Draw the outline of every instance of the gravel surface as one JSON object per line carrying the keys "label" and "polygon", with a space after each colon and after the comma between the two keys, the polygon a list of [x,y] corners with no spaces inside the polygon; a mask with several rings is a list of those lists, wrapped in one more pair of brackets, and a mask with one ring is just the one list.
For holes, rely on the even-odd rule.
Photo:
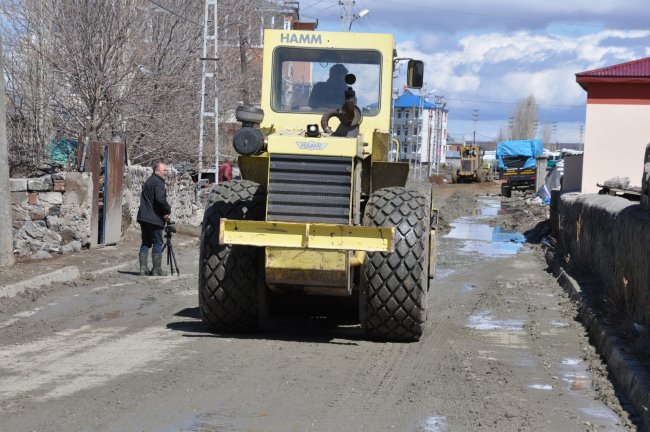
{"label": "gravel surface", "polygon": [[[392,431],[637,431],[637,426],[618,398],[599,356],[595,353],[569,299],[548,271],[539,246],[516,242],[516,234],[540,223],[544,214],[519,198],[500,199],[496,183],[434,186],[434,200],[446,228],[439,233],[436,276],[431,282],[428,301],[428,320],[423,338],[417,343],[380,343],[366,340],[354,316],[341,314],[341,303],[333,303],[330,310],[314,315],[297,306],[290,314],[275,314],[260,332],[248,335],[206,333],[200,319],[197,304],[198,251],[192,247],[177,251],[181,277],[141,277],[134,275],[136,268],[49,287],[2,304],[0,315],[0,431],[34,431]],[[431,186],[423,183],[409,185],[427,192]]]}

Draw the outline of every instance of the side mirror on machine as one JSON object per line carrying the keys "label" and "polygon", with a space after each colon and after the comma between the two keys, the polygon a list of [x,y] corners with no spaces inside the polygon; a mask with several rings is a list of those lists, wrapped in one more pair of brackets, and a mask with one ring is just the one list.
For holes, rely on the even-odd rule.
{"label": "side mirror on machine", "polygon": [[423,87],[424,71],[424,66],[422,61],[418,60],[409,60],[407,70],[407,86],[410,88],[419,89]]}
{"label": "side mirror on machine", "polygon": [[236,110],[236,118],[243,126],[236,131],[233,137],[233,147],[237,153],[244,156],[248,156],[260,153],[263,149],[264,145],[264,135],[259,128],[264,116],[264,111],[259,108],[247,106],[239,106]]}

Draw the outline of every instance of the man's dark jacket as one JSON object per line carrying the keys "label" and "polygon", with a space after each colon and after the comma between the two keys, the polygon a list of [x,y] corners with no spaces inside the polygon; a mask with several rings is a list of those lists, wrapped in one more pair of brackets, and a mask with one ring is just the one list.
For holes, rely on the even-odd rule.
{"label": "man's dark jacket", "polygon": [[167,201],[166,196],[166,189],[164,179],[156,174],[152,174],[146,181],[143,186],[140,201],[140,205],[137,217],[137,222],[144,222],[159,226],[164,228],[165,223],[162,217],[171,213],[171,207]]}

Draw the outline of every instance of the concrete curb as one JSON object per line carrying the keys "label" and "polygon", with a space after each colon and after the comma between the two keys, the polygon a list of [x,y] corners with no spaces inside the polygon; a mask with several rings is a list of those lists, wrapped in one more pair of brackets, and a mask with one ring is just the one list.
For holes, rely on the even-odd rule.
{"label": "concrete curb", "polygon": [[625,397],[641,420],[646,430],[650,430],[650,377],[640,362],[634,357],[626,353],[624,345],[614,333],[607,328],[591,308],[578,282],[565,272],[563,260],[555,256],[553,252],[549,250],[546,254],[546,260],[552,270],[554,275],[558,278],[558,282],[574,301],[578,302],[579,308],[579,315],[598,351],[604,358],[608,366],[608,370],[613,376]]}
{"label": "concrete curb", "polygon": [[38,275],[22,281],[0,287],[0,298],[13,298],[19,293],[25,292],[28,288],[37,288],[48,285],[54,282],[67,282],[75,280],[80,277],[80,272],[78,267],[74,266],[68,266],[49,272],[45,274]]}
{"label": "concrete curb", "polygon": [[139,266],[139,260],[131,260],[126,262],[109,267],[96,270],[89,271],[85,271],[81,274],[85,276],[90,275],[97,276],[116,271],[120,270],[127,267],[131,267],[135,268]]}
{"label": "concrete curb", "polygon": [[[82,271],[76,266],[68,266],[24,280],[14,283],[0,286],[0,298],[13,298],[18,294],[26,291],[31,288],[40,288],[55,282],[69,282],[79,279],[83,276],[98,276],[124,269],[130,267],[137,271],[139,264],[138,260],[134,259],[110,267],[94,270]],[[189,247],[198,244],[198,238],[191,238],[191,239],[180,242],[174,247],[179,249]]]}

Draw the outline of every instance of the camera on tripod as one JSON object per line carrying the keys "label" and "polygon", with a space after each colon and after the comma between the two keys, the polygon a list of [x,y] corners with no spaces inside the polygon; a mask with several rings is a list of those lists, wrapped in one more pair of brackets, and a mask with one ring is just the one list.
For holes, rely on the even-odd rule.
{"label": "camera on tripod", "polygon": [[167,251],[167,263],[170,267],[171,273],[173,275],[175,270],[177,275],[180,275],[180,273],[173,248],[172,241],[172,234],[176,232],[176,222],[172,221],[168,221],[164,229],[165,233],[165,242],[163,246],[163,254],[166,249]]}

